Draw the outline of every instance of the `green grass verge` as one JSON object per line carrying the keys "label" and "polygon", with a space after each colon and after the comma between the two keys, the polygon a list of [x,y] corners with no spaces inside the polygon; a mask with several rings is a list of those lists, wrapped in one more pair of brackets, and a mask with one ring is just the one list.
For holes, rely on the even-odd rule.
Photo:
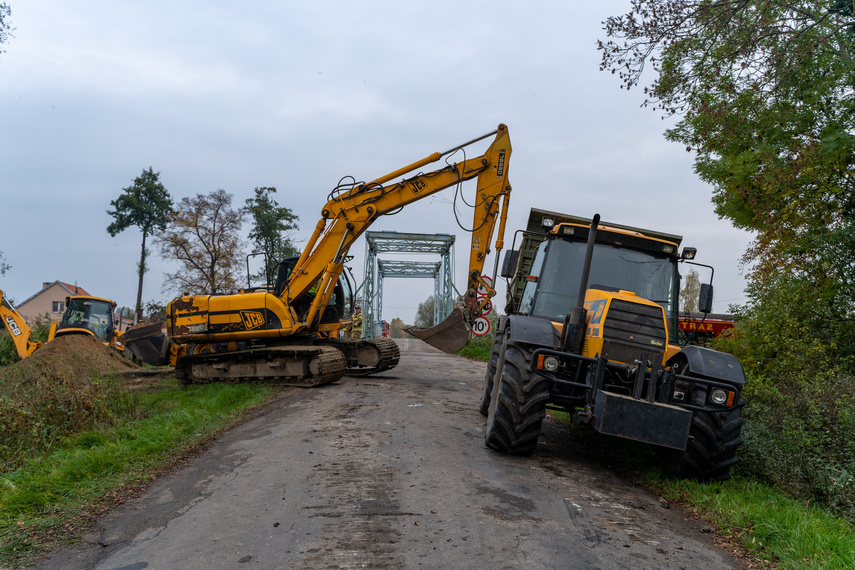
{"label": "green grass verge", "polygon": [[598,451],[598,455],[621,472],[637,476],[648,488],[696,513],[713,524],[721,535],[729,537],[754,556],[780,569],[855,569],[855,526],[823,509],[792,498],[776,488],[753,479],[737,475],[728,481],[708,483],[670,478],[654,465],[655,455],[653,446],[598,434],[591,429],[572,425],[568,413],[549,411],[550,416],[570,426],[577,438]]}
{"label": "green grass verge", "polygon": [[[825,510],[792,498],[779,489],[748,477],[736,476],[726,482],[708,483],[670,478],[653,465],[655,456],[652,446],[598,434],[590,429],[572,425],[569,414],[550,411],[552,417],[569,425],[578,438],[598,451],[599,455],[620,471],[638,476],[646,486],[664,497],[693,511],[712,523],[721,535],[730,537],[747,551],[777,569],[855,569],[855,526]],[[474,340],[458,354],[485,361],[489,359],[490,343],[478,338]]]}
{"label": "green grass verge", "polygon": [[236,421],[244,410],[264,402],[273,391],[267,386],[232,384],[182,387],[172,380],[164,383],[159,390],[137,396],[143,419],[124,420],[98,430],[79,433],[69,437],[45,454],[27,459],[14,470],[0,474],[0,564],[19,564],[48,546],[73,536],[75,530],[124,493],[126,489],[149,481],[181,453],[215,436],[216,432]]}

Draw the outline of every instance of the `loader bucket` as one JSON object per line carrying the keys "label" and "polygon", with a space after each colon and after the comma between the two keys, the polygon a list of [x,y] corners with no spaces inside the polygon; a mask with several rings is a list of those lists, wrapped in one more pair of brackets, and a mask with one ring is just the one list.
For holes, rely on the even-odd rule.
{"label": "loader bucket", "polygon": [[455,353],[467,345],[471,335],[470,327],[467,323],[461,308],[457,306],[446,319],[437,325],[427,328],[412,326],[404,327],[404,331],[447,353]]}

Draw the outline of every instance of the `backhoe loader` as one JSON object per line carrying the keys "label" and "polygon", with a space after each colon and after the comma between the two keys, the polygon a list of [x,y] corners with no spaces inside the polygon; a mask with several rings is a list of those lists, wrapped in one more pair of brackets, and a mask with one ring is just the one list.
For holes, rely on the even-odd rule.
{"label": "backhoe loader", "polygon": [[[741,391],[746,379],[740,362],[731,355],[698,346],[678,346],[679,263],[695,264],[696,249],[685,247],[680,254],[680,236],[614,224],[600,224],[598,215],[591,219],[532,209],[528,229],[522,232],[520,247],[507,252],[500,275],[509,279],[506,308],[497,325],[481,401],[481,413],[487,416],[485,445],[493,449],[522,456],[534,452],[547,408],[568,412],[575,424],[589,426],[599,433],[654,444],[666,471],[678,476],[710,480],[728,479],[741,441]],[[711,311],[712,283],[701,285],[699,307],[704,314]]]}
{"label": "backhoe loader", "polygon": [[[66,296],[66,309],[61,320],[51,324],[47,342],[52,341],[55,337],[70,334],[85,334],[93,336],[106,345],[119,351],[123,351],[123,346],[119,339],[121,334],[116,330],[113,318],[113,312],[117,303],[107,299],[89,296]],[[5,297],[4,293],[0,289],[0,315],[14,342],[17,352],[22,359],[29,356],[45,343],[30,340],[31,330],[24,319]]]}
{"label": "backhoe loader", "polygon": [[[356,339],[338,338],[348,303],[341,278],[349,248],[380,216],[397,213],[401,208],[470,179],[477,179],[467,286],[450,317],[432,329],[413,329],[413,333],[446,351],[456,351],[469,341],[471,322],[480,315],[495,292],[481,276],[497,221],[499,226],[496,250],[501,249],[510,191],[507,169],[512,149],[507,126],[501,125],[494,131],[443,152],[436,153],[375,180],[337,186],[330,195],[305,249],[299,257],[281,261],[274,291],[265,289],[224,295],[182,295],[168,303],[168,333],[172,343],[180,345],[175,374],[185,383],[205,383],[215,381],[260,381],[312,386],[333,382],[345,375],[363,375],[381,372],[397,365],[399,350],[392,338]],[[455,163],[452,156],[473,143],[495,137],[484,154]],[[445,157],[445,166],[434,171],[411,173]],[[480,285],[489,291],[486,297],[475,296]]]}

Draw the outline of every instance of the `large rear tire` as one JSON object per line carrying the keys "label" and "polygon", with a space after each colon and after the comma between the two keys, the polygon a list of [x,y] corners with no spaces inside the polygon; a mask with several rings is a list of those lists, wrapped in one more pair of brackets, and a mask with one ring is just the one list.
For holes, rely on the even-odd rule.
{"label": "large rear tire", "polygon": [[480,413],[485,416],[488,416],[493,387],[494,380],[501,354],[504,336],[497,334],[494,338],[488,363],[487,370],[485,376],[480,405]]}
{"label": "large rear tire", "polygon": [[538,439],[542,432],[542,422],[545,416],[545,405],[549,398],[549,383],[546,379],[529,371],[531,352],[525,345],[512,341],[506,341],[503,360],[495,375],[492,388],[487,421],[485,442],[488,447],[507,453],[522,455],[529,455],[536,449]]}

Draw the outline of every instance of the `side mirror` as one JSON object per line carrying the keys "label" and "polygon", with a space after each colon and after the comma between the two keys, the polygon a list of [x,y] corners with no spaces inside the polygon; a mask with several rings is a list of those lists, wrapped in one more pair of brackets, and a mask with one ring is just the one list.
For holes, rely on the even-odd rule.
{"label": "side mirror", "polygon": [[504,257],[500,274],[503,278],[512,278],[516,272],[520,254],[519,250],[507,250]]}
{"label": "side mirror", "polygon": [[699,296],[699,311],[703,313],[712,313],[713,291],[713,286],[710,284],[701,284]]}

